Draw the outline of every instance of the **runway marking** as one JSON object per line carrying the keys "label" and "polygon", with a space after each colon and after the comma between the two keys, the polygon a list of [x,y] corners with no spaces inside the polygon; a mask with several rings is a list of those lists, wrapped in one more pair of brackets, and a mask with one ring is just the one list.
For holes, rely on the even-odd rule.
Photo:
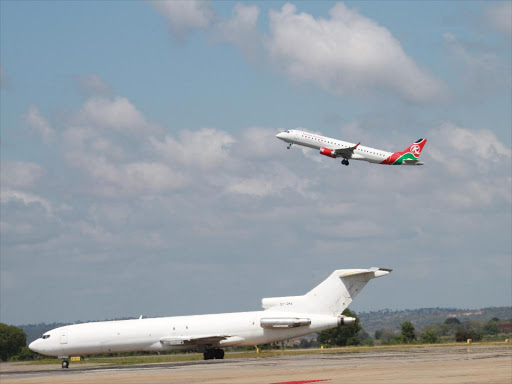
{"label": "runway marking", "polygon": [[295,381],[291,381],[275,383],[269,383],[272,384],[300,384],[313,383],[326,381],[330,381],[332,379],[319,379],[315,380],[311,380]]}

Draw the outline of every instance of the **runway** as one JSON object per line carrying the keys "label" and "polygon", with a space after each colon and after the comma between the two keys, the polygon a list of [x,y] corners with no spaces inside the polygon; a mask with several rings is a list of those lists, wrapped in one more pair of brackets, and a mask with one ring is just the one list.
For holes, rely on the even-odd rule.
{"label": "runway", "polygon": [[512,383],[512,345],[439,346],[389,350],[375,350],[351,353],[333,353],[329,351],[303,355],[260,358],[179,362],[123,366],[119,365],[102,366],[98,365],[76,364],[67,370],[60,369],[60,363],[53,366],[25,365],[9,363],[1,364],[0,380],[1,384],[14,383],[21,384],[52,383],[193,383],[229,384],[233,383],[260,384],[291,382],[308,382],[345,383],[349,381],[360,383]]}

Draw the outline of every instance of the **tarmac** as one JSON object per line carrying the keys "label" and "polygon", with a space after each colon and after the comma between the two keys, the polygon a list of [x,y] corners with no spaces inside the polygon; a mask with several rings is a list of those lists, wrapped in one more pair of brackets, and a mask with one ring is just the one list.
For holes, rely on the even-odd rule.
{"label": "tarmac", "polygon": [[305,383],[311,382],[340,383],[435,383],[449,384],[454,383],[512,383],[512,346],[508,344],[495,345],[437,346],[387,350],[376,349],[352,353],[333,353],[329,350],[312,354],[261,358],[251,358],[130,365],[71,364],[69,369],[62,369],[57,360],[55,365],[31,365],[20,363],[0,363],[0,380],[1,384],[90,383],[173,383],[244,384]]}

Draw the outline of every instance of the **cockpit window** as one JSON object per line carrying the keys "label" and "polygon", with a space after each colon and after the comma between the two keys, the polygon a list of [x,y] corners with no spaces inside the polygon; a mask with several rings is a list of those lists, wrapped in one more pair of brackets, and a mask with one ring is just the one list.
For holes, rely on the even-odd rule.
{"label": "cockpit window", "polygon": [[290,131],[288,130],[284,131],[287,133],[290,133]]}
{"label": "cockpit window", "polygon": [[51,336],[48,334],[47,335],[43,335],[42,338],[43,339],[47,339]]}

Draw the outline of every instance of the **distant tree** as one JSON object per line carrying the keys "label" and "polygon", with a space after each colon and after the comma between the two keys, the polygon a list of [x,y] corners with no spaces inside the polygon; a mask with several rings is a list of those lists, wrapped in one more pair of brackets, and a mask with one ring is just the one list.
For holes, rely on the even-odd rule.
{"label": "distant tree", "polygon": [[374,335],[375,339],[379,340],[382,336],[384,332],[384,330],[380,329],[381,330],[376,330]]}
{"label": "distant tree", "polygon": [[4,361],[20,353],[23,347],[26,346],[26,335],[23,330],[19,329],[19,328],[2,323],[0,323],[0,359]]}
{"label": "distant tree", "polygon": [[455,337],[456,342],[463,342],[467,340],[468,338],[467,331],[463,330],[460,330],[456,332]]}
{"label": "distant tree", "polygon": [[439,339],[434,330],[430,329],[429,329],[425,331],[424,331],[421,336],[421,342],[427,344],[431,344],[438,343],[439,341]]}
{"label": "distant tree", "polygon": [[401,335],[407,343],[411,342],[416,340],[415,329],[413,325],[410,321],[407,321],[400,324],[401,328]]}
{"label": "distant tree", "polygon": [[460,330],[456,332],[455,338],[457,342],[464,342],[468,339],[470,339],[473,341],[481,341],[482,339],[482,335],[479,331],[471,329],[469,330]]}
{"label": "distant tree", "polygon": [[467,337],[473,341],[475,341],[477,342],[482,340],[482,334],[479,332],[475,330],[471,330],[467,333]]}
{"label": "distant tree", "polygon": [[337,346],[360,345],[361,341],[358,336],[359,332],[362,328],[359,322],[359,319],[356,314],[348,309],[345,309],[342,314],[348,317],[352,317],[356,318],[355,324],[348,326],[341,326],[320,332],[318,334],[317,340],[322,344],[333,345]]}
{"label": "distant tree", "polygon": [[444,324],[459,324],[461,323],[460,320],[454,317],[450,317],[452,318],[447,318],[444,322]]}
{"label": "distant tree", "polygon": [[499,331],[498,322],[496,321],[491,320],[485,324],[482,330],[483,334],[494,335],[499,333]]}
{"label": "distant tree", "polygon": [[19,353],[12,357],[10,358],[17,361],[32,360],[38,359],[42,356],[32,351],[26,346],[24,346]]}

